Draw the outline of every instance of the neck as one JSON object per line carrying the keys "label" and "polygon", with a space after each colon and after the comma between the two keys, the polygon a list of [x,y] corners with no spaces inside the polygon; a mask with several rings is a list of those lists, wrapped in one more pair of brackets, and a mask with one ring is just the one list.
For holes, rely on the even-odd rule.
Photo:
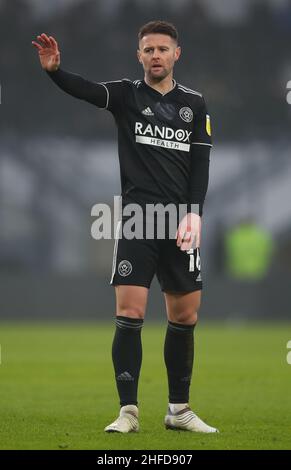
{"label": "neck", "polygon": [[164,95],[165,94],[172,90],[174,86],[173,81],[173,75],[172,73],[160,81],[151,78],[146,75],[145,74],[144,80],[147,85],[153,88],[159,92]]}

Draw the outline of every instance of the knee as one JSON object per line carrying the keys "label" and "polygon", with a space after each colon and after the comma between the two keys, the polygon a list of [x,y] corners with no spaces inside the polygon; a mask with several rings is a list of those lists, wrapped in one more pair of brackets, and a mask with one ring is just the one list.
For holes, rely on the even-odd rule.
{"label": "knee", "polygon": [[183,324],[194,325],[197,323],[198,319],[198,313],[195,311],[181,311],[183,312],[179,312],[175,315],[175,319],[173,320],[172,321]]}
{"label": "knee", "polygon": [[125,304],[119,306],[117,310],[117,315],[126,317],[130,318],[139,319],[143,319],[145,314],[144,309],[138,306],[137,306]]}

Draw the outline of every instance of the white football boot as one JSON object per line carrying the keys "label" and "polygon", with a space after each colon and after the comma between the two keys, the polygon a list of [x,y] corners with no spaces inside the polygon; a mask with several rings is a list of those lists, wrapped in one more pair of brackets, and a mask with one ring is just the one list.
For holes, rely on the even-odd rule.
{"label": "white football boot", "polygon": [[165,417],[165,425],[166,429],[178,430],[182,430],[194,432],[209,433],[218,433],[219,431],[215,428],[210,426],[205,423],[187,406],[183,409],[175,414],[171,412],[170,408],[168,409],[168,413]]}
{"label": "white football boot", "polygon": [[133,405],[128,405],[121,407],[119,417],[113,422],[104,429],[105,432],[117,432],[121,433],[138,432],[139,430],[138,414],[138,410],[137,406]]}

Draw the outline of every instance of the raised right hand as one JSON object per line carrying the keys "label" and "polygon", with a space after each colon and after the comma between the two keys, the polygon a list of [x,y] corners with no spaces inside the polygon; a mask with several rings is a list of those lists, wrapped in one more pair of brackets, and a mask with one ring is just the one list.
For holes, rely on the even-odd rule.
{"label": "raised right hand", "polygon": [[56,71],[60,65],[60,51],[59,51],[57,42],[52,36],[48,36],[44,33],[37,37],[38,42],[32,41],[32,44],[38,49],[39,57],[42,68],[50,72]]}

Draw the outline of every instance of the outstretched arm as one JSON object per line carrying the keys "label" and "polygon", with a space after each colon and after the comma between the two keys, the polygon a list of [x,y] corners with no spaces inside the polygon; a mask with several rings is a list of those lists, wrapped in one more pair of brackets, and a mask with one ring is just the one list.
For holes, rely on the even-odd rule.
{"label": "outstretched arm", "polygon": [[42,67],[48,74],[53,81],[64,91],[74,97],[84,100],[101,108],[107,107],[108,103],[108,96],[106,88],[104,85],[84,79],[79,75],[69,72],[60,69],[60,53],[57,42],[54,38],[43,33],[37,37],[38,42],[32,40],[32,43],[38,50],[40,62]]}

